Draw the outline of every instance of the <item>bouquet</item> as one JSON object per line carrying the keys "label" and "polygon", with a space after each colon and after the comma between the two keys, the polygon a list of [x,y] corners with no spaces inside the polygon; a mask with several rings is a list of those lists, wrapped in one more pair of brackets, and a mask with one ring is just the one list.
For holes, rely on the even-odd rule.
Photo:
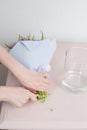
{"label": "bouquet", "polygon": [[[56,44],[55,40],[50,40],[45,37],[43,32],[41,30],[41,38],[39,39],[35,39],[35,37],[30,34],[26,37],[24,37],[20,35],[18,37],[18,41],[10,45],[9,44],[5,44],[6,47],[10,49],[9,53],[21,63],[26,67],[29,69],[39,72],[49,72],[50,70],[50,66],[49,64],[52,58],[54,52],[56,48]],[[37,91],[36,95],[38,100],[39,99],[45,100],[47,97],[48,93],[43,91]]]}

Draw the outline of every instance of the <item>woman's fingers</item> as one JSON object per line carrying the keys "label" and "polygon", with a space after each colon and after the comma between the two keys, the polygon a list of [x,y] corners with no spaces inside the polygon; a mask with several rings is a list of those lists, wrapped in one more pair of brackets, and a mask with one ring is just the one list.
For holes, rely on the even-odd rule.
{"label": "woman's fingers", "polygon": [[20,107],[27,103],[29,100],[36,101],[37,101],[36,95],[28,90],[24,88],[20,87],[8,87],[6,88],[7,92],[6,91],[7,95],[5,101],[6,101],[18,107]]}
{"label": "woman's fingers", "polygon": [[[25,88],[32,90],[30,91],[35,90],[34,92],[37,91],[47,91],[47,86],[49,89],[50,83],[50,82],[49,78],[48,73],[43,73],[32,71],[27,70],[29,69],[25,69],[23,75],[19,76],[21,77],[20,80],[22,84]],[[47,84],[48,85],[43,85],[43,84]]]}
{"label": "woman's fingers", "polygon": [[28,90],[25,89],[26,93],[25,91],[25,95],[21,98],[21,100],[23,103],[27,103],[29,100],[36,101],[37,101],[36,95]]}
{"label": "woman's fingers", "polygon": [[17,107],[21,107],[25,104],[20,101],[15,99],[16,100],[9,100],[8,102],[12,105],[16,106]]}
{"label": "woman's fingers", "polygon": [[43,83],[47,84],[49,86],[51,82],[50,81],[49,79],[43,79]]}
{"label": "woman's fingers", "polygon": [[42,83],[42,84],[35,87],[37,91],[48,91],[49,89],[49,85],[48,85],[44,83]]}
{"label": "woman's fingers", "polygon": [[30,92],[30,99],[33,101],[37,101],[37,98],[35,94]]}
{"label": "woman's fingers", "polygon": [[48,78],[48,76],[49,78],[48,73],[45,73],[43,74],[44,78]]}
{"label": "woman's fingers", "polygon": [[48,91],[50,86],[50,81],[48,77],[43,77],[45,76],[41,77],[39,81],[33,86],[34,90],[41,91]]}

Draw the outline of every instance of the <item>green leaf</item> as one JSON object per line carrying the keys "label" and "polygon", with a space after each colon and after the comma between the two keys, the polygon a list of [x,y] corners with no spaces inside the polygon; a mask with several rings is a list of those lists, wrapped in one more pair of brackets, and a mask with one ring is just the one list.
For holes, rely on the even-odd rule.
{"label": "green leaf", "polygon": [[19,42],[21,39],[21,37],[19,33],[18,40]]}
{"label": "green leaf", "polygon": [[41,40],[44,40],[45,38],[43,31],[41,31]]}
{"label": "green leaf", "polygon": [[54,108],[50,108],[50,111],[53,112],[54,110]]}
{"label": "green leaf", "polygon": [[21,34],[20,39],[20,40],[24,40],[24,38]]}
{"label": "green leaf", "polygon": [[34,34],[32,37],[33,42],[35,39]]}
{"label": "green leaf", "polygon": [[5,43],[5,47],[9,48],[7,49],[12,49],[12,47],[10,45],[6,44]]}
{"label": "green leaf", "polygon": [[28,35],[28,40],[31,40],[31,34]]}

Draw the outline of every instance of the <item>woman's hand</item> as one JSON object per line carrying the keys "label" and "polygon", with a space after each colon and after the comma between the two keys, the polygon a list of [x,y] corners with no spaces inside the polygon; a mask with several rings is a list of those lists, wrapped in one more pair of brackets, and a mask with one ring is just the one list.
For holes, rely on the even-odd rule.
{"label": "woman's hand", "polygon": [[20,107],[27,103],[29,100],[30,98],[32,101],[36,101],[37,99],[35,95],[36,94],[34,94],[28,90],[25,89],[21,87],[2,87],[1,86],[0,91],[2,94],[2,96],[1,101],[5,101],[14,105],[18,107]]}
{"label": "woman's hand", "polygon": [[33,71],[27,70],[29,69],[24,68],[23,70],[22,68],[22,74],[20,70],[20,75],[21,76],[17,77],[21,83],[21,84],[25,86],[26,88],[35,90],[40,91],[48,91],[49,90],[50,82],[49,78],[47,73],[41,73]]}

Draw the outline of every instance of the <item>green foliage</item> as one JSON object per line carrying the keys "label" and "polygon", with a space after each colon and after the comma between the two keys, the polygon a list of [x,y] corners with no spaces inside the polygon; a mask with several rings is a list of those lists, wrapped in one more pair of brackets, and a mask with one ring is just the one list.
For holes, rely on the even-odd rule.
{"label": "green foliage", "polygon": [[28,39],[29,40],[31,40],[31,34],[29,32]]}
{"label": "green foliage", "polygon": [[37,91],[37,94],[36,95],[38,100],[42,100],[45,101],[46,97],[47,99],[48,93],[44,91]]}
{"label": "green foliage", "polygon": [[38,41],[46,39],[45,38],[45,36],[42,30],[41,33],[41,38],[39,39],[35,39],[35,36],[30,34],[29,32],[29,35],[25,37],[19,34],[18,37],[18,39],[16,43],[15,41],[15,44],[13,43],[11,45],[7,44],[3,44],[5,48],[12,49],[14,45],[18,42],[19,41],[24,41],[24,40],[28,41],[32,40],[30,41]]}
{"label": "green foliage", "polygon": [[7,44],[6,44],[4,44],[6,48],[11,49],[13,48],[9,45]]}
{"label": "green foliage", "polygon": [[32,41],[36,40],[35,39],[34,34],[32,37]]}
{"label": "green foliage", "polygon": [[19,42],[21,39],[21,37],[19,33],[18,40]]}
{"label": "green foliage", "polygon": [[44,40],[45,38],[43,31],[41,31],[41,40]]}

